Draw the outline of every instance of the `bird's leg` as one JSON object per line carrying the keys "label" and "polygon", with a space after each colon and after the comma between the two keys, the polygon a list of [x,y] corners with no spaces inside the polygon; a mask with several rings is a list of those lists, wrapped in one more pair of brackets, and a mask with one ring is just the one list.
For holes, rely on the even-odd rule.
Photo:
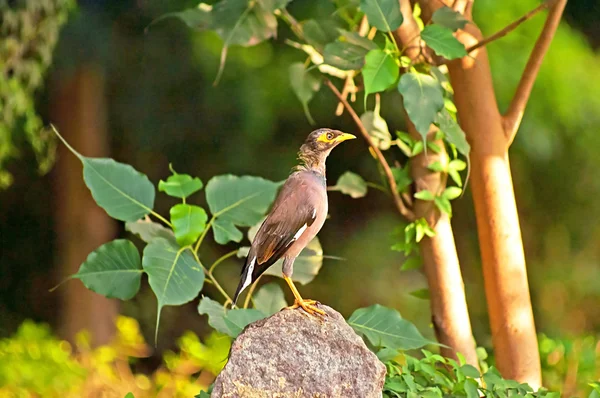
{"label": "bird's leg", "polygon": [[306,300],[301,297],[292,280],[292,279],[284,274],[283,277],[291,289],[295,299],[294,305],[288,308],[294,309],[300,307],[310,314],[312,315],[316,314],[323,315],[327,315],[324,311],[316,307],[315,304],[318,302],[314,300]]}

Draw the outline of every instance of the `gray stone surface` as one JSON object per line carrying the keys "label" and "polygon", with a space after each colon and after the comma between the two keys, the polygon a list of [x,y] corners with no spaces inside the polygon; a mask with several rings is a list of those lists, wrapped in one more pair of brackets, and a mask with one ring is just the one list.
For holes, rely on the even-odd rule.
{"label": "gray stone surface", "polygon": [[267,398],[308,397],[312,398],[337,397],[367,398],[380,397],[386,371],[385,367],[354,332],[339,313],[324,305],[318,305],[329,315],[322,319],[307,314],[301,309],[285,309],[266,319],[258,321],[248,326],[233,343],[229,362],[217,378],[211,397],[215,398],[254,397]]}

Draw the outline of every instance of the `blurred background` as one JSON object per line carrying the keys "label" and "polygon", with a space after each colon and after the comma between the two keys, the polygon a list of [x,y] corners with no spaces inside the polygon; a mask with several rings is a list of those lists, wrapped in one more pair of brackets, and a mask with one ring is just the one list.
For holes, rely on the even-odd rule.
{"label": "blurred background", "polygon": [[[108,219],[82,184],[81,163],[59,145],[55,164],[52,154],[57,143],[39,131],[51,122],[83,155],[111,157],[134,166],[156,183],[169,175],[169,162],[179,172],[199,176],[204,182],[218,174],[258,175],[276,181],[283,180],[296,163],[296,151],[312,128],[327,126],[357,133],[348,115],[335,117],[335,97],[323,88],[309,106],[317,125],[310,125],[290,87],[287,66],[292,62],[304,61],[305,56],[277,39],[249,48],[231,47],[221,83],[214,87],[222,42],[214,32],[195,32],[176,19],[166,19],[147,28],[159,15],[197,5],[195,1],[123,0],[0,0],[2,47],[0,86],[0,287],[0,338],[11,337],[25,320],[46,324],[59,337],[73,342],[78,331],[87,328],[92,344],[105,344],[113,339],[117,314],[135,318],[145,339],[152,342],[157,303],[145,280],[141,291],[131,302],[110,301],[88,291],[75,279],[52,292],[48,290],[76,271],[91,250],[116,237],[128,237],[122,225]],[[540,72],[520,130],[510,152],[512,169],[525,247],[532,298],[547,386],[574,392],[582,382],[600,377],[600,263],[600,78],[600,4],[595,0],[570,0],[563,21]],[[429,303],[407,294],[426,285],[421,271],[400,271],[402,257],[388,248],[394,243],[393,230],[404,223],[385,196],[373,189],[361,200],[330,192],[330,218],[319,235],[325,254],[347,258],[344,262],[327,258],[317,279],[300,291],[333,307],[347,317],[356,308],[377,303],[395,308],[431,337]],[[455,203],[453,225],[477,344],[490,349],[491,343],[472,202],[468,193]],[[539,15],[488,47],[500,109],[506,109],[545,16]],[[202,336],[209,331],[194,302],[182,307],[164,308],[158,344],[136,367],[152,372],[186,329]],[[497,31],[540,3],[533,0],[476,0],[473,16],[486,36]],[[377,181],[377,169],[363,141],[357,140],[336,149],[327,162],[330,185],[347,169]],[[288,10],[300,20],[333,12],[328,0],[293,1]],[[404,130],[398,94],[386,94],[382,113],[392,130]],[[226,290],[233,293],[242,261],[233,258],[216,271]],[[165,215],[174,200],[158,194],[155,209]],[[206,255],[214,259],[236,247],[213,246]],[[203,194],[192,197],[192,202],[203,204]],[[202,293],[216,296],[210,285]],[[355,105],[362,113],[362,96]]]}

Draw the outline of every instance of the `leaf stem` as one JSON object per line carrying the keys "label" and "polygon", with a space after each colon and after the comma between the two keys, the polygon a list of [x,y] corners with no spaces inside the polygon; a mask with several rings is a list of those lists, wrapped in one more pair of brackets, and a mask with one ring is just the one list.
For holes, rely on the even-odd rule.
{"label": "leaf stem", "polygon": [[366,180],[366,185],[373,188],[388,194],[390,193],[388,189],[387,189],[383,186],[379,184],[367,181]]}
{"label": "leaf stem", "polygon": [[195,247],[194,247],[193,251],[197,254],[199,248],[205,237],[212,225],[215,219],[215,216],[213,215],[207,224],[204,230],[196,243]]}
{"label": "leaf stem", "polygon": [[190,249],[194,257],[197,262],[202,268],[204,271],[206,275],[223,296],[226,300],[224,304],[225,307],[229,302],[233,302],[231,298],[226,292],[215,278],[211,271],[209,270],[201,263],[197,254],[194,250],[192,250],[191,246],[188,246],[187,249]]}
{"label": "leaf stem", "polygon": [[222,256],[213,263],[209,269],[209,272],[212,273],[216,267],[224,261],[233,256],[237,254],[238,250],[234,250]]}
{"label": "leaf stem", "polygon": [[150,213],[155,217],[170,227],[173,228],[173,224],[161,215],[153,210],[152,209]]}

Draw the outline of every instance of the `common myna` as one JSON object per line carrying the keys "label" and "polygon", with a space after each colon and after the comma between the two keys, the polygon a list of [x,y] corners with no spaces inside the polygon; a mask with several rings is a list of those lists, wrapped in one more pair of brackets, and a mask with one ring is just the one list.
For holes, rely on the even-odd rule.
{"label": "common myna", "polygon": [[332,149],[345,140],[357,138],[353,135],[325,128],[321,128],[310,133],[305,142],[301,147],[298,156],[301,163],[289,177],[281,189],[268,215],[256,234],[243,267],[240,281],[234,296],[234,304],[240,293],[254,281],[279,259],[283,257],[283,277],[291,289],[295,299],[294,308],[300,307],[309,313],[325,315],[323,311],[315,307],[315,300],[306,300],[301,297],[291,278],[295,259],[305,247],[316,235],[324,224],[328,211],[328,203],[325,172],[325,161]]}

